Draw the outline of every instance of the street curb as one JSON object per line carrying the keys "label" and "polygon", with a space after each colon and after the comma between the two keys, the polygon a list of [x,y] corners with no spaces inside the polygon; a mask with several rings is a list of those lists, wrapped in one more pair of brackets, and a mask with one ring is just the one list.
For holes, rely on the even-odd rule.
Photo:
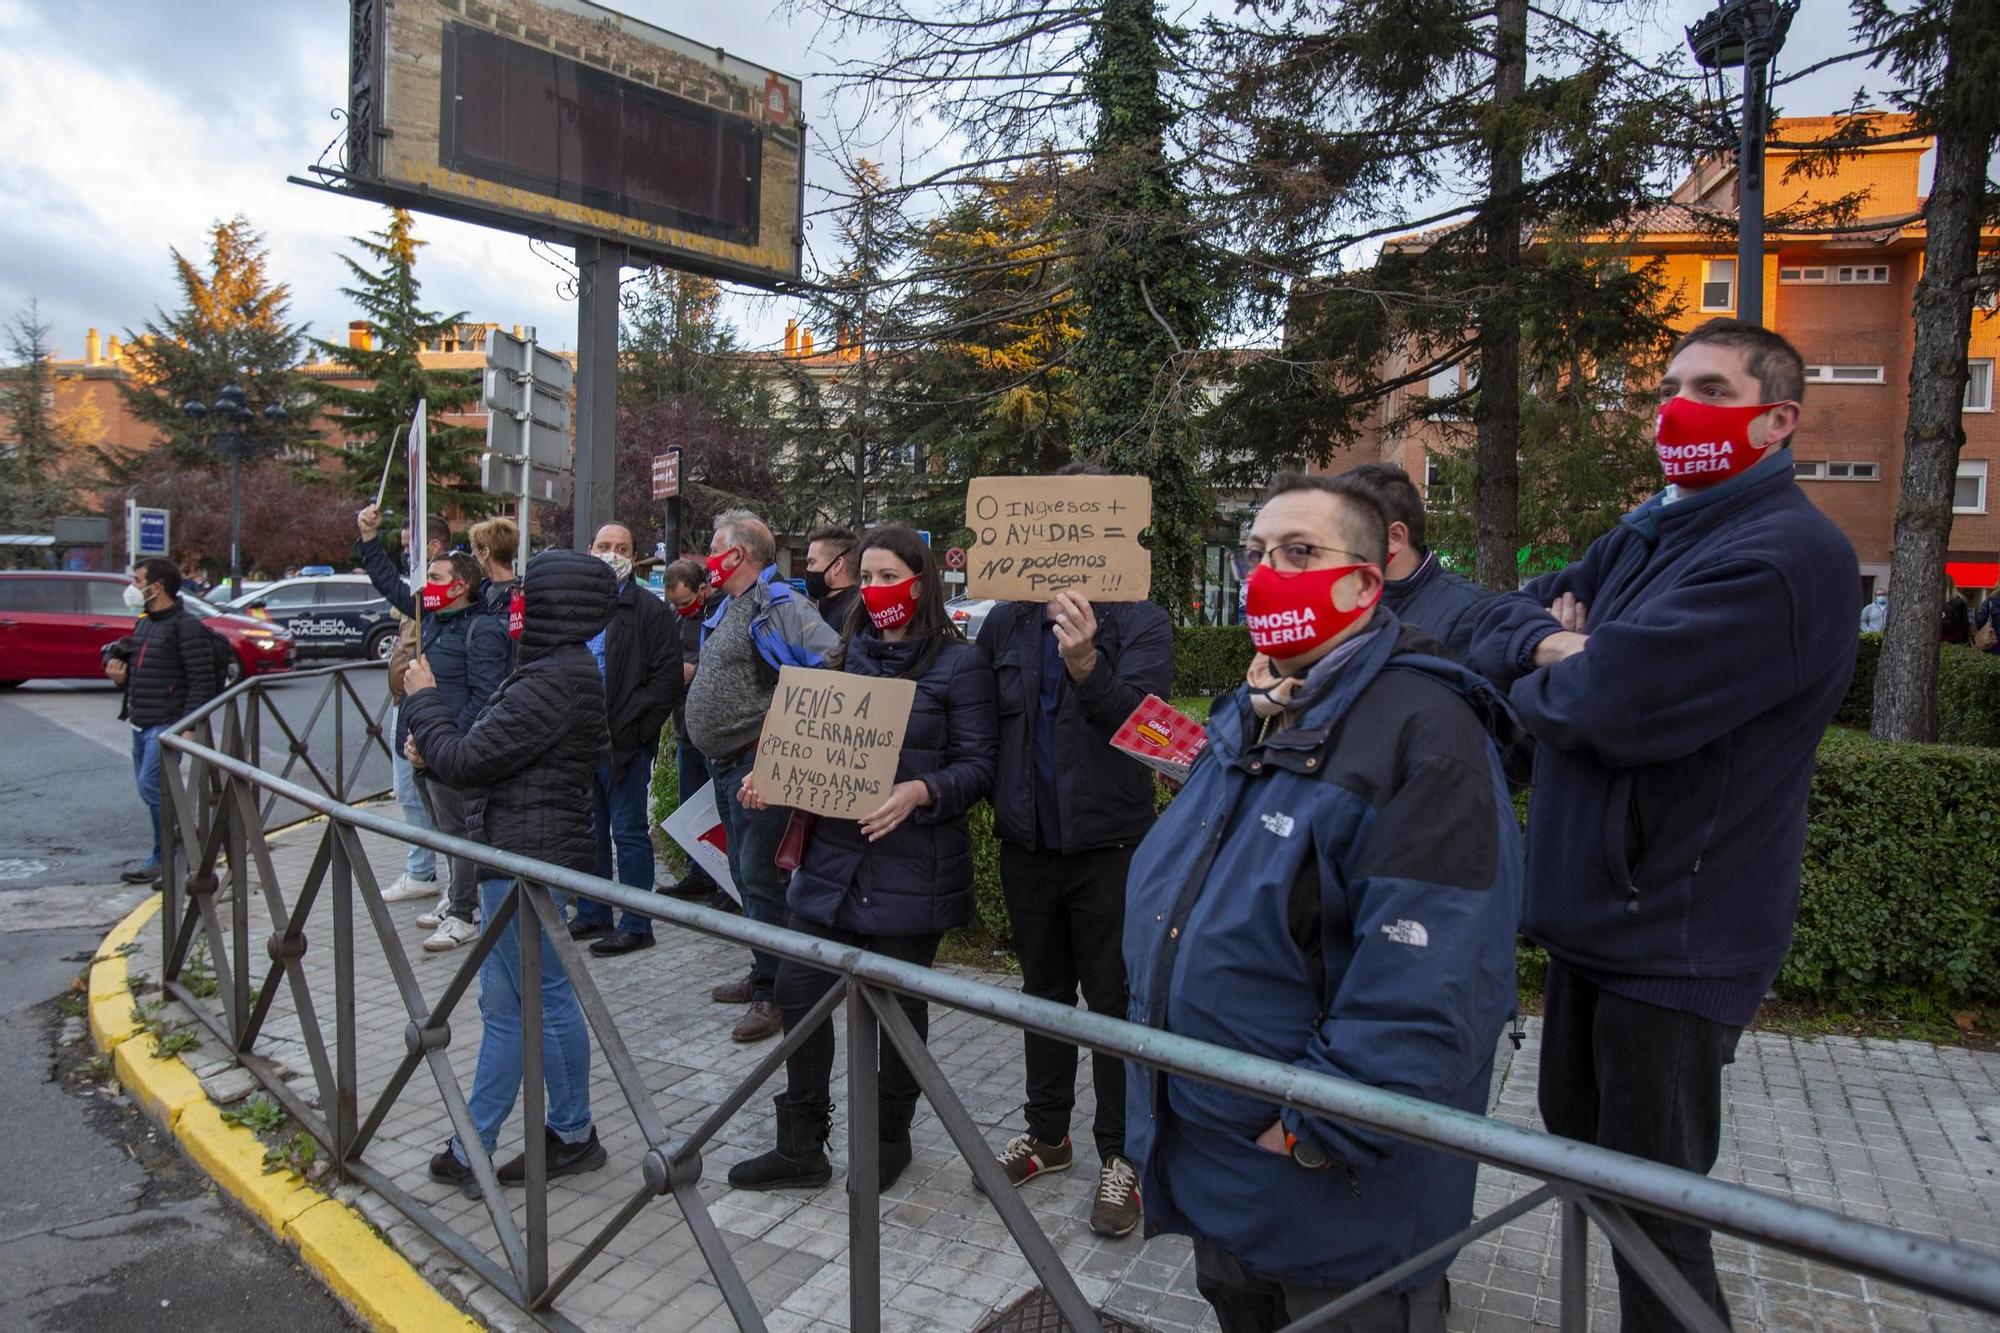
{"label": "street curb", "polygon": [[350,1313],[377,1333],[479,1332],[484,1327],[435,1290],[410,1263],[351,1207],[286,1175],[264,1173],[264,1143],[250,1129],[226,1124],[186,1065],[178,1058],[159,1059],[147,1042],[130,1040],[145,1030],[131,1018],[130,967],[121,947],[136,941],[161,908],[157,896],[133,911],[104,938],[93,959],[89,979],[89,1025],[98,1050],[110,1058],[121,1086],[239,1206],[303,1260]]}

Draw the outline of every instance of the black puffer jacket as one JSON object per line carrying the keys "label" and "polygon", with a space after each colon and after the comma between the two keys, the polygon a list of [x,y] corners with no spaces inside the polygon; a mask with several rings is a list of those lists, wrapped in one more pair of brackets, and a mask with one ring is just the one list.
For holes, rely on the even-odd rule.
{"label": "black puffer jacket", "polygon": [[127,660],[127,704],[129,721],[136,727],[148,728],[174,722],[212,699],[223,688],[215,669],[215,657],[206,626],[176,598],[165,611],[147,611],[136,623]]}
{"label": "black puffer jacket", "polygon": [[524,626],[516,670],[505,680],[467,733],[460,734],[452,708],[439,690],[427,689],[406,696],[403,707],[420,755],[440,779],[465,791],[468,836],[492,847],[591,872],[597,863],[591,799],[595,768],[607,760],[610,747],[603,692],[596,663],[585,643],[607,624],[615,583],[604,563],[581,553],[549,550],[531,560],[526,577]]}
{"label": "black puffer jacket", "polygon": [[[956,639],[945,644],[928,669],[915,678],[916,692],[895,781],[922,780],[933,800],[875,843],[867,842],[856,819],[820,817],[787,893],[790,908],[802,918],[839,929],[894,938],[940,933],[970,920],[974,904],[973,865],[966,816],[971,806],[990,792],[994,778],[997,729],[993,672],[983,652]],[[915,664],[920,644],[884,642],[871,631],[858,634],[848,643],[843,669],[858,676],[905,677]]]}

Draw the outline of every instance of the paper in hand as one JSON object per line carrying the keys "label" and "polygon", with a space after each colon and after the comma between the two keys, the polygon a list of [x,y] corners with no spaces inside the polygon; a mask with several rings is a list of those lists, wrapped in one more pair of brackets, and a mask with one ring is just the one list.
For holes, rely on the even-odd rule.
{"label": "paper in hand", "polygon": [[1185,781],[1195,760],[1208,743],[1205,727],[1150,693],[1123,723],[1110,741],[1112,745],[1167,776],[1177,783]]}

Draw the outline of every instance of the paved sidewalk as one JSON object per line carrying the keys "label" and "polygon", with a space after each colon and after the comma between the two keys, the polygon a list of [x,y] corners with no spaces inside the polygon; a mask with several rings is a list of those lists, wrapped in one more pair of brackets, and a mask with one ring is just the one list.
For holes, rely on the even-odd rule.
{"label": "paved sidewalk", "polygon": [[[1728,1076],[1726,1133],[1717,1177],[2000,1254],[2000,1057],[1910,1043],[1748,1035]],[[969,1330],[1034,1287],[1031,1272],[928,1108],[915,1124],[916,1162],[883,1201],[884,1328]],[[591,967],[670,1131],[689,1132],[769,1047],[739,1047],[727,1038],[737,1012],[710,1003],[709,987],[744,970],[746,951],[684,932],[664,931],[658,948]],[[760,1094],[709,1150],[701,1190],[773,1329],[839,1330],[847,1325],[846,1199],[842,1174],[820,1192],[735,1193],[723,1183],[728,1166],[771,1146],[769,1098]],[[1027,1187],[1035,1214],[1093,1303],[1161,1333],[1216,1328],[1195,1287],[1189,1247],[1177,1238],[1102,1240],[1086,1226],[1097,1164],[1088,1146],[1089,1096],[1080,1096],[1077,1170]],[[1723,1238],[1717,1249],[1738,1327],[1783,1330],[1973,1330],[2000,1324],[1896,1288]],[[670,1197],[651,1204],[611,1244],[559,1307],[589,1330],[734,1328]],[[1555,1220],[1547,1208],[1464,1250],[1453,1269],[1452,1330],[1523,1330],[1557,1323]],[[933,1013],[929,1047],[996,1148],[1018,1129],[1023,1080],[1019,1033],[949,1010]],[[643,1141],[602,1059],[594,1061],[593,1101],[611,1168],[554,1184],[550,1207],[553,1269],[573,1258],[634,1186]],[[483,1206],[424,1178],[424,1164],[450,1133],[436,1085],[421,1071],[405,1091],[367,1157],[497,1257],[499,1251]],[[402,1054],[405,1013],[363,914],[357,910],[359,1042],[364,1111]],[[376,1198],[356,1201],[439,1286],[456,1289],[496,1328],[526,1323]],[[1515,1123],[1535,1125],[1536,1024],[1522,1052],[1501,1041],[1493,1114]],[[427,996],[439,994],[462,955],[422,954],[417,902],[390,907],[404,924],[400,939]],[[281,988],[259,1048],[295,1069],[302,1093],[312,1089],[287,987]],[[324,898],[314,913],[306,962],[322,1023],[333,1013],[329,907]],[[281,836],[273,854],[290,900],[323,830],[315,824]],[[452,1016],[454,1066],[468,1088],[480,1031],[474,994]],[[1598,1327],[1617,1324],[1608,1249],[1595,1238],[1591,1279]],[[1482,1214],[1531,1189],[1532,1183],[1488,1170],[1478,1189]],[[385,882],[401,859],[385,840],[369,840],[370,854]],[[844,1109],[837,1113],[832,1153],[845,1160]],[[501,1142],[506,1155],[519,1143],[518,1114]],[[249,938],[265,938],[261,899]]]}

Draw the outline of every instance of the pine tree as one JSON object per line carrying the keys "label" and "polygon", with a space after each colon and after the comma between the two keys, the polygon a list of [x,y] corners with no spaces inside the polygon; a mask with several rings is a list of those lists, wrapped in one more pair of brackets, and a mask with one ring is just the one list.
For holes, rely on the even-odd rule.
{"label": "pine tree", "polygon": [[[127,332],[127,361],[132,373],[122,388],[132,414],[156,429],[177,464],[218,467],[226,461],[205,443],[206,426],[190,421],[182,412],[184,402],[210,403],[227,384],[241,387],[254,418],[248,438],[258,454],[311,448],[316,388],[296,372],[304,326],[289,323],[289,286],[268,281],[264,240],[242,215],[213,225],[206,273],[176,249],[171,251],[184,305],[172,315],[160,310],[138,333]],[[105,460],[117,480],[139,475],[154,462],[143,457]],[[265,421],[263,411],[273,404],[284,406],[291,420],[275,425]]]}
{"label": "pine tree", "polygon": [[366,314],[371,326],[371,347],[313,339],[321,354],[370,386],[362,389],[327,386],[323,392],[327,406],[342,414],[338,424],[348,439],[344,450],[347,481],[356,494],[374,495],[392,444],[400,451],[399,433],[406,430],[421,399],[427,402],[427,473],[432,506],[454,503],[483,511],[498,503],[477,490],[478,460],[484,437],[477,428],[444,424],[443,415],[476,408],[482,395],[482,377],[478,371],[436,371],[425,368],[419,356],[423,348],[455,333],[466,312],[446,314],[423,308],[414,267],[422,242],[416,238],[410,213],[393,208],[387,228],[352,240],[364,257],[341,256],[357,285],[340,289]]}
{"label": "pine tree", "polygon": [[80,498],[73,455],[79,442],[54,403],[58,377],[53,367],[48,326],[40,321],[38,302],[32,300],[9,321],[5,331],[7,365],[0,373],[0,531],[35,533],[47,532],[52,517],[76,511]]}
{"label": "pine tree", "polygon": [[620,336],[619,398],[622,408],[634,408],[687,394],[730,419],[750,411],[754,391],[737,344],[737,332],[721,314],[721,285],[703,276],[655,267],[631,284]]}

